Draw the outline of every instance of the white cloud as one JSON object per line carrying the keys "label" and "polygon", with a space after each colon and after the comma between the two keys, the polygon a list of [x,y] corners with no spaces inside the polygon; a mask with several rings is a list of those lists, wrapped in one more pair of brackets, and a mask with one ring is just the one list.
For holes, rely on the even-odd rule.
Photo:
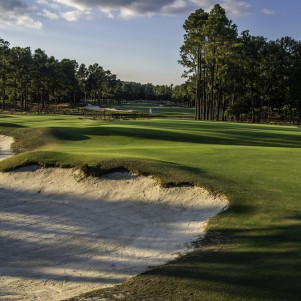
{"label": "white cloud", "polygon": [[48,11],[50,10],[44,9],[43,10],[40,14],[42,16],[51,20],[55,20],[59,19],[59,15],[56,13]]}
{"label": "white cloud", "polygon": [[23,0],[0,0],[0,24],[7,26],[16,26],[37,29],[41,29],[43,26],[41,22],[35,19],[32,15],[34,15],[34,7],[29,5]]}
{"label": "white cloud", "polygon": [[122,7],[124,8],[120,8],[119,12],[120,10],[119,16],[124,19],[131,19],[135,17],[137,17],[143,15],[152,16],[152,13],[146,13],[148,12],[142,13],[136,12],[136,11],[126,7]]}
{"label": "white cloud", "polygon": [[191,2],[207,11],[211,10],[215,4],[220,4],[226,11],[230,16],[238,17],[243,16],[249,13],[251,9],[251,5],[249,4],[247,0],[195,0],[191,0]]}
{"label": "white cloud", "polygon": [[76,11],[70,11],[63,13],[61,13],[61,16],[66,20],[70,22],[75,22],[82,18],[89,19],[91,18],[91,13],[88,11],[80,11],[74,10]]}
{"label": "white cloud", "polygon": [[50,0],[36,0],[36,3],[42,6],[45,6],[51,8],[55,10],[59,10],[60,6],[59,4],[55,3]]}
{"label": "white cloud", "polygon": [[24,15],[23,16],[19,16],[16,21],[16,25],[23,27],[31,28],[35,29],[39,29],[43,28],[43,24],[39,21],[36,21],[28,16]]}
{"label": "white cloud", "polygon": [[263,14],[268,15],[274,15],[277,13],[275,11],[267,8],[263,8],[261,11]]}
{"label": "white cloud", "polygon": [[245,15],[249,13],[251,9],[251,6],[247,1],[243,0],[223,0],[222,2],[221,0],[221,5],[226,11],[228,13],[232,16],[238,17],[241,16]]}
{"label": "white cloud", "polygon": [[187,10],[189,6],[190,5],[186,2],[188,1],[181,0],[177,0],[172,3],[164,6],[163,6],[160,11],[163,15],[173,15],[182,13],[187,11]]}
{"label": "white cloud", "polygon": [[[81,19],[91,19],[101,13],[109,18],[119,18],[128,19],[145,16],[150,17],[156,15],[172,16],[192,12],[196,9],[202,8],[208,11],[217,3],[224,7],[230,16],[242,16],[249,12],[251,7],[247,0],[66,0],[31,0],[37,6],[29,5],[30,1],[26,0],[0,0],[0,24],[13,24],[19,26],[24,26],[38,29],[42,27],[42,23],[36,18],[39,16],[53,20],[64,19],[70,22],[75,22]],[[270,14],[274,13],[272,10],[264,9],[261,11],[266,14]]]}
{"label": "white cloud", "polygon": [[58,4],[63,5],[69,7],[77,9],[75,10],[83,11],[88,8],[96,6],[97,5],[92,5],[94,4],[90,1],[85,1],[67,0],[53,0]]}
{"label": "white cloud", "polygon": [[57,4],[59,4],[63,7],[70,7],[78,11],[85,11],[90,9],[97,8],[105,15],[110,18],[119,17],[126,19],[142,16],[152,16],[156,14],[175,14],[180,12],[181,8],[186,7],[188,2],[192,0],[159,0],[155,1],[149,0],[89,0],[86,1],[82,0],[53,0]]}
{"label": "white cloud", "polygon": [[102,7],[99,8],[101,12],[107,16],[108,18],[113,19],[114,17],[114,11],[112,9],[108,8],[100,8]]}
{"label": "white cloud", "polygon": [[214,1],[210,0],[191,0],[192,3],[197,6],[204,9],[204,10],[208,10],[212,8],[214,5],[215,4]]}

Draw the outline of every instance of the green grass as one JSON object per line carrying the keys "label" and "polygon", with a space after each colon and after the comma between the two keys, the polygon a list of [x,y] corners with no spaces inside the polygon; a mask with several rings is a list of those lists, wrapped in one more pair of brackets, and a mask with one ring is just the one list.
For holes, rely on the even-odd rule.
{"label": "green grass", "polygon": [[301,129],[291,127],[205,122],[198,122],[182,119],[154,119],[130,121],[100,121],[86,120],[70,116],[8,116],[0,115],[0,133],[14,136],[17,141],[14,149],[23,151],[16,156],[0,163],[0,170],[4,171],[15,167],[33,163],[49,166],[77,166],[90,173],[99,174],[111,169],[124,167],[134,172],[155,175],[164,184],[194,183],[226,194],[230,201],[230,207],[227,211],[211,220],[207,237],[195,251],[172,263],[153,269],[117,287],[92,293],[101,299],[109,296],[110,300],[118,299],[119,293],[126,296],[125,300],[279,300],[301,300],[301,151]]}

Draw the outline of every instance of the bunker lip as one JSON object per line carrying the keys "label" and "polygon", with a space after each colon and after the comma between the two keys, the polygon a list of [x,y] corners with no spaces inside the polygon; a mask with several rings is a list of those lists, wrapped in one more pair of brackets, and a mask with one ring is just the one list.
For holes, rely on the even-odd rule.
{"label": "bunker lip", "polygon": [[150,177],[136,177],[124,172],[115,172],[101,178],[85,177],[77,170],[52,168],[46,169],[31,166],[7,173],[0,173],[0,228],[1,232],[0,243],[0,268],[1,298],[13,300],[61,300],[97,289],[115,285],[143,272],[151,266],[159,265],[172,260],[192,249],[192,242],[204,236],[207,223],[210,218],[225,209],[228,200],[222,196],[213,196],[204,189],[197,187],[184,187],[162,188]]}

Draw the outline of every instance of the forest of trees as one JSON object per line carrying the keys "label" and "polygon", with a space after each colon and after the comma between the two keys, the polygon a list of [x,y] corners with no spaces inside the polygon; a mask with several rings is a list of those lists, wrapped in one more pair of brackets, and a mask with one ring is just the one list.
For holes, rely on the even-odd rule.
{"label": "forest of trees", "polygon": [[145,84],[121,81],[113,74],[97,64],[86,66],[68,58],[59,60],[39,49],[32,52],[29,47],[10,47],[10,43],[0,38],[0,109],[26,110],[46,110],[50,104],[68,103],[75,106],[88,102],[103,105],[112,100],[121,105],[122,101],[143,100],[170,101],[182,105],[195,106],[195,120],[222,120],[258,122],[270,122],[276,115],[278,121],[292,122],[300,125],[301,109],[301,42],[289,37],[284,37],[273,41],[261,36],[252,36],[247,30],[238,35],[237,26],[229,20],[223,8],[217,4],[209,13],[200,9],[191,14],[184,24],[184,42],[180,50],[180,63],[186,68],[183,76],[187,78],[184,84],[176,86]]}
{"label": "forest of trees", "polygon": [[247,30],[238,35],[237,26],[228,19],[224,9],[218,4],[208,13],[200,9],[191,14],[185,22],[184,27],[185,32],[183,45],[180,50],[181,58],[179,62],[186,68],[185,75],[187,79],[186,83],[174,89],[173,97],[185,99],[195,104],[195,120],[235,120],[239,121],[243,119],[252,122],[270,121],[271,116],[277,114],[283,119],[300,124],[301,98],[301,42],[289,37],[284,37],[271,42],[262,36],[252,36]]}
{"label": "forest of trees", "polygon": [[101,105],[106,104],[108,100],[114,100],[119,103],[123,100],[171,100],[172,90],[172,86],[134,83],[122,81],[109,71],[105,70],[99,64],[94,64],[87,67],[83,64],[78,64],[75,60],[67,59],[58,60],[52,56],[48,56],[43,50],[39,49],[32,52],[30,48],[11,47],[8,41],[0,39],[0,108],[26,111],[34,108],[38,110],[45,110],[51,104],[69,103],[73,105],[78,105],[83,103],[90,102]]}

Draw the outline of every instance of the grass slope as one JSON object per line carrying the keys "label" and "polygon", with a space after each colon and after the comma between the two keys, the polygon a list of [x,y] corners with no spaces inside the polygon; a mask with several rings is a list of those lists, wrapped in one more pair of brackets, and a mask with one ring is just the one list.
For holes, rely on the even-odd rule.
{"label": "grass slope", "polygon": [[117,287],[92,293],[93,295],[114,300],[124,296],[124,300],[291,300],[301,300],[301,294],[301,188],[301,129],[289,127],[207,122],[170,119],[154,119],[134,121],[101,121],[85,120],[70,116],[9,116],[1,115],[0,120],[0,133],[14,136],[17,141],[15,148],[23,151],[18,155],[0,163],[0,170],[8,170],[15,167],[37,162],[42,165],[78,166],[91,173],[100,173],[113,168],[125,167],[134,172],[152,174],[156,175],[163,184],[188,182],[207,187],[213,191],[224,192],[229,198],[231,206],[226,212],[211,220],[207,237],[195,251],[169,264],[153,269]]}

